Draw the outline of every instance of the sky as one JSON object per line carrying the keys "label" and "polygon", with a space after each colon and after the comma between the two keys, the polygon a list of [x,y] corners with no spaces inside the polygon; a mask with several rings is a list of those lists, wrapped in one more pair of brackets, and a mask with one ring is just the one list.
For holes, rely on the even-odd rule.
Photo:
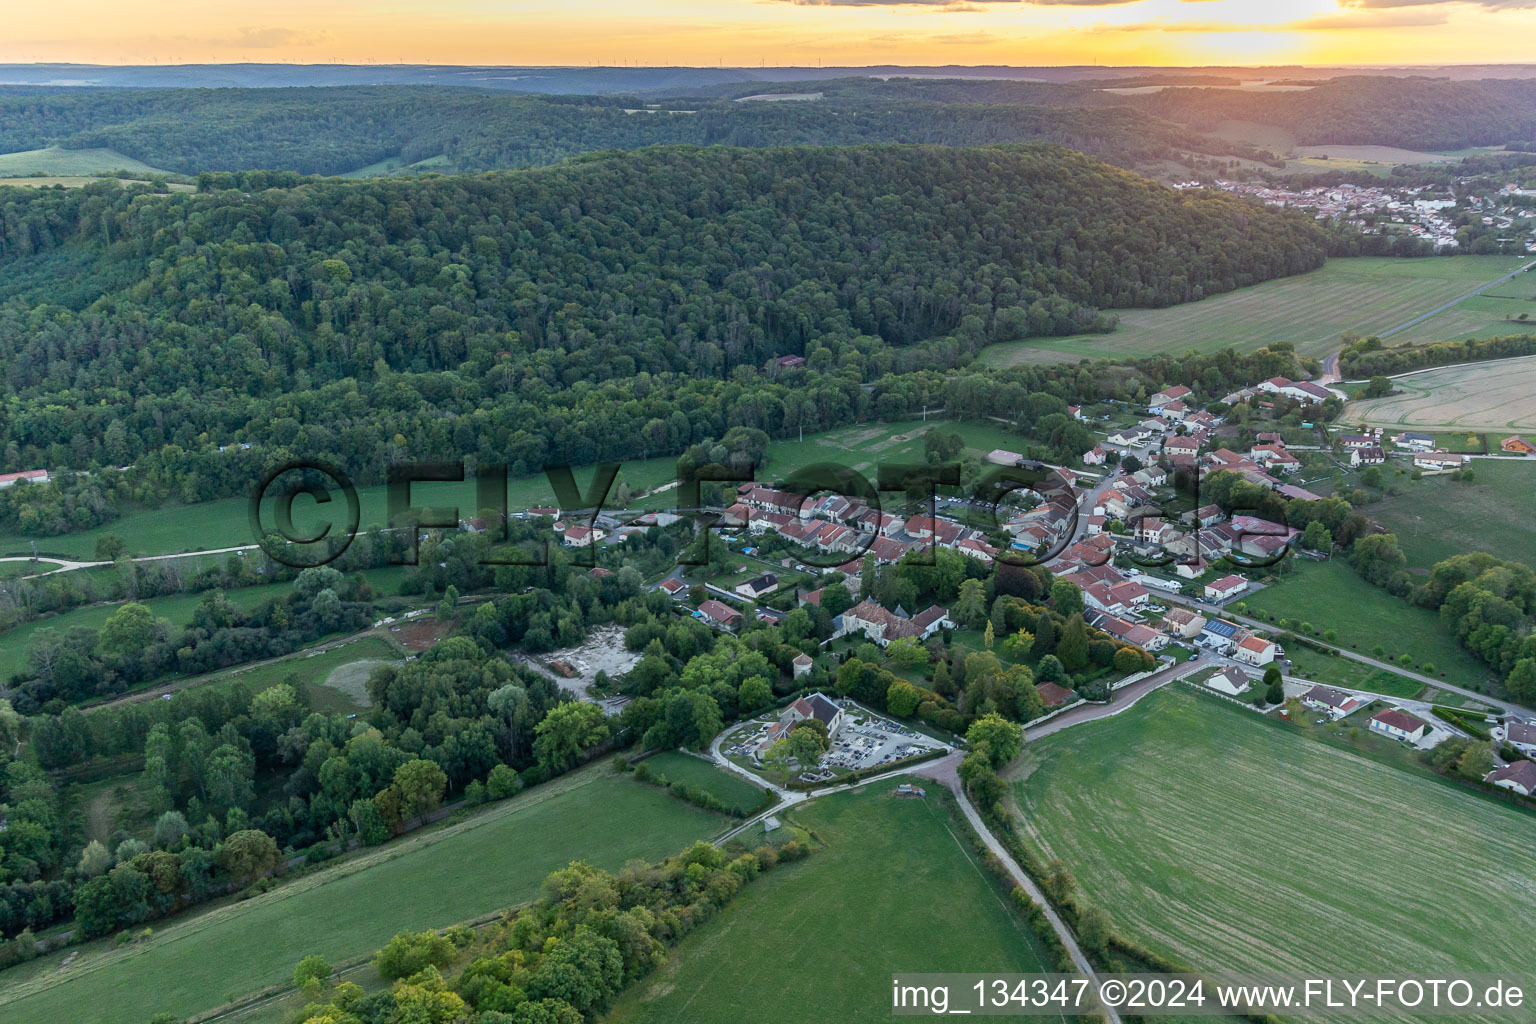
{"label": "sky", "polygon": [[203,0],[159,0],[150,8],[117,0],[75,0],[60,7],[35,3],[7,5],[0,62],[59,61],[116,64],[239,62],[699,66],[926,64],[1374,64],[1531,62],[1536,56],[1536,0],[943,0],[267,0],[254,4],[211,4]]}

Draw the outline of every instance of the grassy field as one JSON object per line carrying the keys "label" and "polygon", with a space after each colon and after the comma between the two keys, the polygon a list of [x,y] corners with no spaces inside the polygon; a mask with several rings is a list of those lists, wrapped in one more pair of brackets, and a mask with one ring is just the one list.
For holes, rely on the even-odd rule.
{"label": "grassy field", "polygon": [[[101,941],[84,947],[79,958],[60,971],[61,954],[46,957],[0,976],[0,1018],[30,1024],[60,1024],[112,1020],[140,1021],[157,1012],[170,1012],[179,1019],[290,978],[295,962],[315,952],[334,962],[371,954],[399,929],[444,926],[533,898],[547,873],[577,858],[613,870],[632,858],[657,859],[716,832],[724,820],[650,788],[607,776],[607,767],[586,769],[430,834],[404,839],[249,900],[158,926],[152,940],[118,950]],[[132,1008],[127,1016],[103,1015],[105,1007]]]}
{"label": "grassy field", "polygon": [[42,149],[0,154],[0,177],[24,176],[37,173],[71,177],[121,170],[137,173],[169,173],[112,150],[102,148],[73,150],[50,147]]}
{"label": "grassy field", "polygon": [[[1001,367],[1028,362],[1056,362],[1096,357],[1119,358],[1159,353],[1212,352],[1230,347],[1245,353],[1277,341],[1292,342],[1301,354],[1321,357],[1338,349],[1342,333],[1368,334],[1393,328],[1521,265],[1518,257],[1458,256],[1417,259],[1359,258],[1330,260],[1319,270],[1164,309],[1119,310],[1120,327],[1112,334],[1026,340],[989,346],[982,354],[984,362]],[[1393,343],[1461,336],[1441,334],[1437,317],[1392,337]],[[1481,321],[1489,326],[1503,319],[1489,314]]]}
{"label": "grassy field", "polygon": [[[6,679],[24,666],[33,635],[41,628],[54,628],[62,633],[77,626],[98,630],[123,602],[81,607],[27,623],[0,633],[0,679]],[[143,601],[157,618],[167,619],[175,626],[186,626],[206,594],[194,593],[152,598]],[[227,590],[224,595],[237,608],[248,611],[265,601],[291,592],[293,583],[284,582]],[[364,575],[383,593],[394,593],[404,571],[403,567],[386,567],[365,571]]]}
{"label": "grassy field", "polygon": [[[1291,662],[1289,674],[1304,680],[1330,684],[1346,688],[1399,697],[1414,697],[1426,688],[1423,684],[1410,678],[1343,657],[1329,655],[1292,642],[1286,646],[1286,653]],[[1458,685],[1476,685],[1461,681]]]}
{"label": "grassy field", "polygon": [[[151,555],[214,549],[253,543],[246,498],[230,498],[195,504],[130,510],[109,525],[59,536],[39,538],[0,534],[0,555],[31,555],[34,540],[41,554],[92,561],[99,536],[110,533],[121,537],[134,555]],[[826,461],[847,462],[873,480],[877,462],[924,462],[921,435],[925,429],[939,428],[960,433],[974,453],[983,454],[999,446],[1019,451],[1026,441],[1001,423],[956,423],[931,419],[923,421],[864,424],[772,443],[758,476],[780,478],[803,466]],[[462,519],[478,514],[475,480],[413,484],[411,498],[416,507],[457,507]],[[617,481],[636,490],[662,488],[676,480],[677,460],[671,456],[624,463]],[[513,512],[556,503],[556,496],[543,474],[509,480],[508,507]],[[339,501],[322,507],[305,497],[293,502],[295,530],[308,535],[330,521],[340,530],[346,513]],[[358,488],[361,528],[382,526],[387,518],[387,488],[381,485]],[[632,502],[633,506],[658,508],[676,505],[675,489],[660,489],[650,498]],[[577,486],[584,492],[591,479],[590,469],[576,469]]]}
{"label": "grassy field", "polygon": [[1338,559],[1325,563],[1299,562],[1295,572],[1243,600],[1250,613],[1260,611],[1292,620],[1296,624],[1309,621],[1318,631],[1334,630],[1338,645],[1368,655],[1377,644],[1386,649],[1388,659],[1408,653],[1416,667],[1430,661],[1448,682],[1464,686],[1475,685],[1487,675],[1486,667],[1466,653],[1440,624],[1437,612],[1413,606],[1364,581],[1345,561]]}
{"label": "grassy field", "polygon": [[1397,379],[1393,384],[1398,393],[1387,397],[1351,402],[1343,415],[1344,421],[1426,431],[1457,432],[1463,436],[1468,431],[1491,431],[1490,446],[1494,446],[1510,432],[1536,430],[1536,355],[1441,367]]}
{"label": "grassy field", "polygon": [[891,972],[994,971],[1023,973],[1046,970],[1030,932],[972,857],[959,826],[953,824],[932,783],[925,800],[898,800],[890,795],[894,782],[820,799],[793,812],[793,820],[810,830],[820,845],[808,859],[759,878],[716,918],[684,940],[663,968],[627,993],[605,1019],[610,1024],[717,1024],[777,1024],[785,1020],[855,1022],[889,1020]]}
{"label": "grassy field", "polygon": [[688,786],[703,789],[722,801],[726,805],[746,815],[765,806],[766,798],[764,791],[738,775],[729,773],[697,757],[674,751],[665,751],[646,759],[645,764],[671,782],[680,782]]}
{"label": "grassy field", "polygon": [[1519,971],[1531,964],[1529,943],[1510,923],[1512,908],[1528,903],[1536,867],[1529,815],[1457,787],[1300,736],[1288,727],[1180,688],[1155,693],[1133,711],[1032,743],[1015,774],[1014,790],[1028,826],[1043,849],[1071,865],[1082,887],[1132,937],[1203,970],[1261,972],[1438,970]]}
{"label": "grassy field", "polygon": [[1403,484],[1402,494],[1365,507],[1363,511],[1395,533],[1410,565],[1426,568],[1457,553],[1478,550],[1536,566],[1536,549],[1529,544],[1533,497],[1536,493],[1536,461],[1521,460],[1479,459],[1473,464],[1475,483],[1457,482],[1441,475]]}

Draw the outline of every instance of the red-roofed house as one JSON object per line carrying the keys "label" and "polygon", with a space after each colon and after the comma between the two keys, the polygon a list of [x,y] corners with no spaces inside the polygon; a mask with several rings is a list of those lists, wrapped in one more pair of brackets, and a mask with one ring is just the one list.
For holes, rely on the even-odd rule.
{"label": "red-roofed house", "polygon": [[732,627],[743,618],[741,613],[717,600],[710,599],[702,602],[698,607],[699,613],[708,620],[728,628]]}
{"label": "red-roofed house", "polygon": [[1274,661],[1282,649],[1273,642],[1258,636],[1249,636],[1237,643],[1231,655],[1235,659],[1253,665],[1264,665]]}
{"label": "red-roofed house", "polygon": [[1428,727],[1425,722],[1403,711],[1396,709],[1388,709],[1372,717],[1369,723],[1369,729],[1387,736],[1407,742],[1416,742],[1423,737]]}

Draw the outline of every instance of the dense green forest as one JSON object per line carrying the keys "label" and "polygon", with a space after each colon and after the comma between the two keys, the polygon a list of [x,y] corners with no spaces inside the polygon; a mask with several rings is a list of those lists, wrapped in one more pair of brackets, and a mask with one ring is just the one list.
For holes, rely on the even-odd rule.
{"label": "dense green forest", "polygon": [[[477,176],[322,182],[254,192],[256,177],[215,181],[208,193],[159,195],[106,182],[84,189],[6,190],[0,200],[0,400],[7,409],[0,432],[6,465],[162,467],[187,501],[233,492],[282,452],[332,458],[373,479],[390,459],[477,456],[526,473],[551,460],[627,459],[672,453],[740,424],[775,435],[840,425],[872,399],[863,385],[903,373],[874,412],[900,411],[938,382],[912,373],[961,366],[986,343],[1112,327],[1114,307],[1167,305],[1314,268],[1323,261],[1323,236],[1312,220],[1221,195],[1179,193],[1056,147],[667,150],[593,156],[556,169]],[[790,375],[766,373],[766,361],[792,352],[809,363]],[[77,506],[88,516],[111,501]]]}
{"label": "dense green forest", "polygon": [[[1258,156],[1252,148],[1207,137],[1123,106],[1100,109],[1071,109],[1102,94],[1062,87],[988,90],[961,104],[943,90],[873,89],[838,82],[830,104],[743,103],[699,98],[649,106],[632,97],[525,97],[461,88],[384,86],[339,88],[132,90],[0,95],[0,153],[50,146],[108,148],[163,169],[193,176],[201,171],[280,168],[327,175],[345,174],[395,157],[404,164],[445,156],[451,169],[468,172],[548,165],[584,152],[665,144],[755,146],[902,143],[957,145],[1054,141],[1127,167],[1190,154]],[[1021,104],[1012,96],[1056,96],[1074,101],[1053,106]]]}

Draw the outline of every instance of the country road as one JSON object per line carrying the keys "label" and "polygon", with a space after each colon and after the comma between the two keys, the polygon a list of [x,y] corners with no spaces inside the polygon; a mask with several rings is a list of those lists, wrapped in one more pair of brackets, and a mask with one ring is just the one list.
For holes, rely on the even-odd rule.
{"label": "country road", "polygon": [[[1531,709],[1464,687],[1410,670],[1395,664],[1378,660],[1315,638],[1309,638],[1310,642],[1337,651],[1342,657],[1444,690],[1460,694],[1496,708],[1503,714],[1524,718],[1531,714]],[[1190,607],[1204,615],[1220,617],[1272,632],[1279,631],[1275,624],[1245,616],[1206,602],[1171,593],[1158,595],[1163,599]]]}
{"label": "country road", "polygon": [[1377,332],[1374,336],[1383,339],[1401,332],[1455,306],[1465,300],[1473,297],[1490,288],[1529,270],[1534,264],[1526,264],[1494,280],[1481,285],[1462,295],[1383,332]]}

